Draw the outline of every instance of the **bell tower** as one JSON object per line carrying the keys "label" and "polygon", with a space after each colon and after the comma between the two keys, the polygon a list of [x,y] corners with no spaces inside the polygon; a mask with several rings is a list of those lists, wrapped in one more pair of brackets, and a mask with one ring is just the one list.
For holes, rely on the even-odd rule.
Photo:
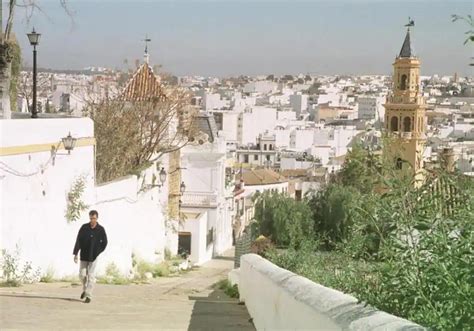
{"label": "bell tower", "polygon": [[386,110],[385,115],[385,127],[387,131],[393,139],[387,151],[390,157],[393,161],[396,169],[410,169],[417,180],[422,180],[423,158],[424,147],[426,138],[425,133],[426,120],[425,115],[426,104],[422,94],[420,82],[420,60],[415,55],[411,44],[410,27],[415,24],[412,20],[408,25],[406,36],[399,54],[396,58],[393,64],[393,85],[391,93],[388,95],[386,104],[384,106]]}

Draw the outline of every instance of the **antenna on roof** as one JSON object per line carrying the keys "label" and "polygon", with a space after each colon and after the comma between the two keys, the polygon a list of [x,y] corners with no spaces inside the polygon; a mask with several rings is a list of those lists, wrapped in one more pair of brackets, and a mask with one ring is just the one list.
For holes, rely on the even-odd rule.
{"label": "antenna on roof", "polygon": [[149,36],[146,33],[145,39],[141,40],[145,42],[144,60],[144,62],[148,64],[149,62],[148,46],[148,42],[151,42],[151,39],[147,37]]}

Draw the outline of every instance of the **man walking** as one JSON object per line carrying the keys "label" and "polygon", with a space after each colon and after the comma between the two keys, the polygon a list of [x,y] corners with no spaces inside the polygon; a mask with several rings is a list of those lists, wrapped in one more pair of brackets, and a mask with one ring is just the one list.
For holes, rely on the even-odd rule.
{"label": "man walking", "polygon": [[97,258],[105,249],[107,245],[107,238],[105,230],[102,226],[98,224],[98,212],[92,209],[89,213],[90,222],[82,225],[78,233],[73,252],[74,258],[74,262],[78,263],[78,253],[80,250],[80,269],[79,276],[83,284],[83,291],[81,295],[81,299],[85,298],[85,303],[89,303],[91,299],[93,287],[95,283],[95,270],[97,263]]}

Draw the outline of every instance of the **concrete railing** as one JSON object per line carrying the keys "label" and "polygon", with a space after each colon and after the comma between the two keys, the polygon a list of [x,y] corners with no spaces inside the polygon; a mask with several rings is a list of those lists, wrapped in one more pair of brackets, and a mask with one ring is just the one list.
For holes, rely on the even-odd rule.
{"label": "concrete railing", "polygon": [[255,254],[246,254],[241,259],[241,265],[237,280],[241,301],[245,302],[257,330],[379,330],[405,330],[416,331],[425,329],[419,325],[359,303],[356,298],[333,289],[325,287],[277,266]]}
{"label": "concrete railing", "polygon": [[217,207],[218,203],[217,202],[217,194],[210,192],[185,192],[181,198],[183,208],[184,207],[204,207],[208,208]]}

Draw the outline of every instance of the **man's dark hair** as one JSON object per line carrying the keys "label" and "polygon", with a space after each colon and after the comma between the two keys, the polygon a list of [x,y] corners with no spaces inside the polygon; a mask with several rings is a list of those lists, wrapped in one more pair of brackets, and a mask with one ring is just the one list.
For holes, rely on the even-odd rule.
{"label": "man's dark hair", "polygon": [[89,217],[92,216],[96,216],[98,219],[99,215],[98,212],[95,210],[91,210],[89,213]]}

